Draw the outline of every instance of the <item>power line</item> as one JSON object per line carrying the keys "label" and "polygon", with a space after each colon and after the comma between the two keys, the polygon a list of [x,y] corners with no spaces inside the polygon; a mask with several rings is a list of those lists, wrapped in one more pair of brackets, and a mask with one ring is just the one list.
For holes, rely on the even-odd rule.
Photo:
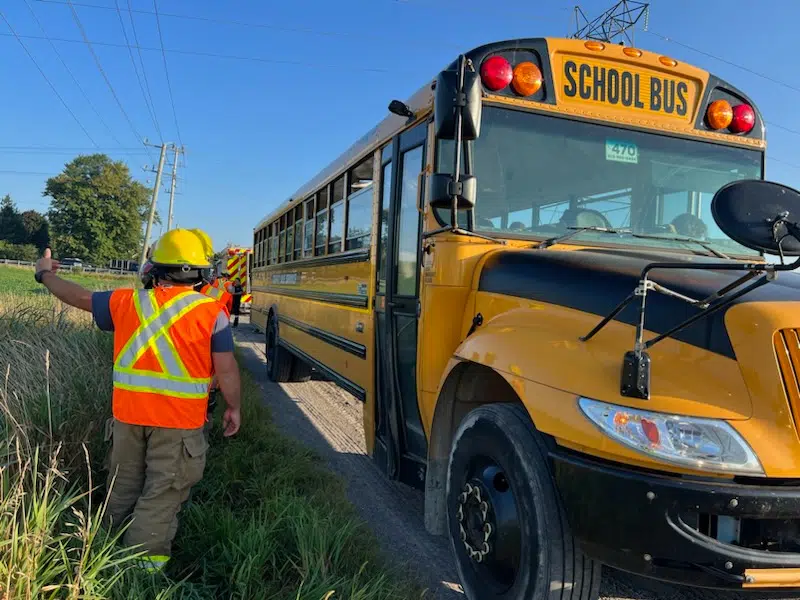
{"label": "power line", "polygon": [[[668,43],[672,43],[694,52],[736,68],[753,75],[793,91],[800,92],[800,88],[771,76],[710,53],[653,31],[645,31],[648,33]],[[765,123],[795,135],[800,135],[800,130],[793,129],[766,119]]]}
{"label": "power line", "polygon": [[53,176],[53,172],[43,172],[29,171],[7,170],[0,170],[0,174],[28,175],[45,176]]}
{"label": "power line", "polygon": [[[92,42],[61,38],[51,38],[52,40],[67,43],[81,43],[99,46],[126,48],[136,48],[143,66],[142,50],[162,52],[192,56],[273,64],[278,64],[322,68],[332,68],[377,73],[391,73],[391,69],[365,67],[333,65],[257,57],[173,49],[140,46],[134,27],[134,46],[103,42]],[[302,28],[295,28],[248,22],[210,18],[191,15],[159,12],[159,16],[241,26],[272,29],[293,32],[320,35],[348,37],[373,37],[368,34],[315,30]],[[653,31],[646,31],[666,42],[675,44],[697,53],[740,69],[794,91],[800,91],[800,88],[735,63]],[[86,3],[68,2],[77,6],[106,10],[115,10],[114,7]],[[765,120],[766,123],[794,135],[800,135],[800,131],[792,129],[772,121]],[[133,25],[133,13],[155,15],[152,11],[132,9],[128,0],[128,8]],[[65,0],[36,0],[40,2],[55,4],[66,4]],[[26,39],[44,39],[37,36],[17,36]],[[145,83],[149,93],[149,87],[146,75],[143,71]],[[9,36],[12,34],[0,33],[0,36]],[[383,36],[373,36],[383,40]]]}
{"label": "power line", "polygon": [[[392,74],[402,73],[409,74],[419,74],[414,71],[383,68],[364,67],[336,64],[266,58],[251,56],[234,55],[197,51],[171,49],[165,48],[164,52],[169,53],[207,58],[216,58],[272,64],[318,68],[329,70],[334,69],[342,71],[369,72],[373,73]],[[66,38],[51,38],[55,41],[69,43],[91,45],[105,47],[126,48],[125,44],[70,39]],[[46,39],[41,36],[31,35],[20,35],[19,37],[25,39]],[[161,52],[161,48],[135,46],[142,50]],[[11,37],[11,34],[0,32],[0,36]]]}
{"label": "power line", "polygon": [[93,147],[60,146],[29,145],[25,146],[19,145],[21,146],[0,146],[0,151],[9,150],[28,150],[35,151],[39,150],[48,151],[79,151],[84,150],[105,151],[125,151],[146,152],[142,147],[122,147],[118,148],[114,147],[109,147],[105,148],[97,146]]}
{"label": "power line", "polygon": [[800,164],[797,164],[793,163],[777,158],[773,156],[769,156],[768,155],[767,160],[771,160],[792,168],[796,169],[800,169]]}
{"label": "power line", "polygon": [[111,137],[118,145],[122,145],[87,94],[81,85],[52,40],[49,37],[43,25],[36,14],[29,1],[29,0],[24,1],[33,18],[44,36],[46,37],[49,44],[74,83],[90,107],[97,117],[99,121],[106,129]]}
{"label": "power line", "polygon": [[[290,33],[298,33],[328,37],[372,39],[386,41],[386,36],[379,34],[371,34],[367,32],[348,32],[324,30],[260,23],[200,16],[191,14],[173,13],[166,13],[159,10],[158,15],[161,17],[195,21],[223,25],[230,25],[248,28],[265,29]],[[72,2],[76,6],[104,10],[113,10],[113,7],[81,2]],[[130,12],[154,16],[155,12],[133,8]],[[66,4],[66,0],[36,0],[39,2],[51,4]],[[403,41],[409,41],[415,39],[404,36]],[[455,47],[463,47],[452,43],[447,43]],[[429,37],[424,39],[429,42]]]}
{"label": "power line", "polygon": [[172,90],[167,62],[166,54],[164,50],[164,45],[159,16],[158,13],[157,1],[153,0],[154,12],[155,12],[157,28],[164,66],[169,97],[170,99],[178,143],[183,146],[181,137]]}
{"label": "power line", "polygon": [[[135,25],[135,20],[133,16],[133,12],[131,0],[127,0],[128,13],[134,38],[141,67],[142,75],[149,100],[153,110],[153,114],[156,115],[155,106],[146,73],[146,69],[141,50]],[[160,139],[163,143],[163,137],[160,128],[158,129]]]}
{"label": "power line", "polygon": [[793,129],[779,124],[771,121],[766,121],[764,122],[768,124],[768,125],[773,126],[785,131],[796,135],[800,135],[800,130]]}
{"label": "power line", "polygon": [[[29,149],[9,150],[0,149],[0,154],[15,154],[24,155],[47,156],[60,156],[82,154],[89,152],[92,153],[97,153],[99,152],[113,154],[117,152],[117,149],[102,150],[93,148],[86,150],[33,150]],[[134,158],[137,158],[134,153],[127,150],[127,152],[120,152],[120,154]],[[146,156],[145,150],[136,150],[141,153],[138,158],[142,158]]]}
{"label": "power line", "polygon": [[135,60],[123,19],[119,4],[119,0],[115,0],[115,4],[121,27],[128,51],[145,104],[152,121],[160,139],[164,140],[155,115],[154,108],[150,104],[141,78]]}
{"label": "power line", "polygon": [[79,29],[84,41],[93,57],[97,67],[104,79],[116,102],[134,134],[143,145],[144,141],[133,124],[130,118],[121,103],[96,54],[88,38],[75,8],[72,4],[71,0],[67,0],[69,5],[75,22]]}
{"label": "power line", "polygon": [[96,148],[97,144],[95,141],[57,90],[54,85],[44,72],[38,63],[6,17],[4,13],[0,10],[0,15],[10,29],[11,33],[3,35],[13,35],[17,40],[43,77],[51,88],[62,104],[72,117],[87,137]]}
{"label": "power line", "polygon": [[734,67],[756,76],[797,92],[800,92],[800,87],[798,87],[765,74],[702,50],[658,33],[648,30],[646,33],[657,37],[663,41],[677,45],[692,51]]}
{"label": "power line", "polygon": [[[225,25],[231,25],[252,28],[260,28],[288,32],[333,37],[355,37],[367,39],[379,39],[384,40],[385,36],[378,34],[373,35],[363,32],[348,32],[317,30],[308,28],[292,27],[262,23],[257,23],[235,20],[214,18],[188,14],[158,12],[158,16],[171,18],[189,20]],[[652,31],[645,32],[659,38],[666,42],[675,44],[713,59],[717,60],[796,91],[800,91],[797,87],[781,81],[730,61]],[[251,60],[259,62],[272,62],[268,59],[206,53],[199,54],[178,50],[166,50],[167,52],[189,54],[239,60]],[[111,7],[83,2],[72,2],[77,6],[102,10],[115,10]],[[800,132],[770,121],[765,122],[793,134],[800,135]],[[133,20],[132,13],[155,15],[153,11],[132,9],[128,0],[129,11]],[[38,2],[54,4],[65,4],[66,0],[37,0]],[[409,2],[402,3],[417,8],[426,7],[420,4]],[[152,50],[151,48],[139,48],[139,53],[143,49]]]}

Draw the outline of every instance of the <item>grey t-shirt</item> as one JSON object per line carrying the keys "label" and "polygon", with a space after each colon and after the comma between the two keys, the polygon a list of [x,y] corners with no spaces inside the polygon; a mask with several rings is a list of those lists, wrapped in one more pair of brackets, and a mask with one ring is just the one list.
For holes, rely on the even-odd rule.
{"label": "grey t-shirt", "polygon": [[[211,351],[216,353],[223,352],[232,352],[234,349],[234,342],[229,320],[223,309],[218,314],[212,331],[211,344]],[[110,301],[112,291],[103,291],[92,293],[92,312],[94,320],[97,325],[101,330],[110,332],[114,331],[114,324],[111,316]]]}

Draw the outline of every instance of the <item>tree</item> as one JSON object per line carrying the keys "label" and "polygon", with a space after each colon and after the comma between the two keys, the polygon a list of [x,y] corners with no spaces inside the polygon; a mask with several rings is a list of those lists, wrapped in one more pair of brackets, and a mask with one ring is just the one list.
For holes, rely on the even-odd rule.
{"label": "tree", "polygon": [[39,252],[35,246],[28,244],[12,244],[2,240],[0,240],[0,259],[17,260],[19,261],[34,262],[39,258]]}
{"label": "tree", "polygon": [[21,216],[17,210],[15,205],[10,195],[6,194],[0,201],[0,239],[12,244],[16,244],[23,243],[25,239],[25,232]]}
{"label": "tree", "polygon": [[45,216],[34,210],[29,210],[21,213],[22,224],[25,235],[24,243],[36,246],[41,251],[50,244],[49,224]]}
{"label": "tree", "polygon": [[49,215],[51,237],[61,256],[74,256],[99,264],[104,264],[113,259],[135,258],[143,241],[142,224],[148,210],[150,190],[140,183],[132,179],[127,165],[120,161],[113,161],[106,154],[80,155],[66,165],[62,173],[48,180],[43,195],[52,199]]}

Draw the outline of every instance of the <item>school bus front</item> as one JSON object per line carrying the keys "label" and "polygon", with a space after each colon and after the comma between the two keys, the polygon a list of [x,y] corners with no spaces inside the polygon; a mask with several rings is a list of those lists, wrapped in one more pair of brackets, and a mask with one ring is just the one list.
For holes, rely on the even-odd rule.
{"label": "school bus front", "polygon": [[[699,313],[701,302],[727,290],[745,272],[704,265],[764,264],[763,255],[723,233],[710,206],[716,191],[733,181],[763,178],[765,143],[762,115],[742,91],[703,70],[654,53],[597,42],[535,38],[494,43],[472,50],[444,71],[452,74],[461,64],[478,74],[478,93],[464,74],[460,90],[446,88],[459,78],[439,76],[389,116],[255,228],[254,320],[265,332],[270,375],[277,381],[302,379],[311,364],[363,400],[367,448],[387,475],[425,489],[425,519],[431,533],[449,535],[463,588],[469,599],[597,598],[602,564],[683,584],[739,590],[800,588],[800,342],[800,288],[793,275],[783,276],[675,332],[673,327]],[[666,336],[649,350],[649,377],[624,379],[641,314],[638,292],[643,269],[655,261],[687,265],[652,277],[674,295],[651,292],[645,305],[644,340]],[[460,130],[453,125],[454,100],[464,100]],[[613,312],[613,319],[588,341],[585,336]],[[452,181],[459,148],[460,182]],[[613,311],[628,296],[635,298],[620,312]]]}
{"label": "school bus front", "polygon": [[[660,579],[706,587],[765,590],[800,586],[800,442],[798,435],[800,287],[794,275],[785,275],[680,330],[671,329],[700,311],[698,302],[724,291],[745,273],[694,267],[721,263],[762,263],[764,256],[724,234],[711,214],[711,201],[718,189],[735,180],[763,179],[764,129],[760,114],[744,92],[702,70],[656,54],[598,42],[542,39],[495,43],[465,54],[482,81],[480,132],[464,146],[463,174],[477,179],[473,209],[460,197],[456,224],[468,233],[445,231],[452,223],[451,199],[434,195],[444,186],[430,185],[424,231],[445,230],[422,241],[422,292],[418,364],[421,410],[429,438],[426,517],[430,531],[450,534],[462,582],[469,597],[540,598],[551,582],[581,590],[575,598],[596,597],[600,563]],[[633,349],[641,311],[634,300],[588,341],[582,339],[629,295],[636,296],[643,269],[652,262],[686,263],[687,267],[653,275],[653,280],[678,295],[648,295],[644,339],[667,334],[649,353],[651,368],[646,398],[631,394],[622,377],[624,356]],[[429,172],[453,173],[454,140],[438,139]]]}

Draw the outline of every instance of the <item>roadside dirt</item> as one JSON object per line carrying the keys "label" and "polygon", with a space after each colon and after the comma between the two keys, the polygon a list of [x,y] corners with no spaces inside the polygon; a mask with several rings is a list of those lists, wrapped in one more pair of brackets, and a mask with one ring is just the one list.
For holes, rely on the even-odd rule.
{"label": "roadside dirt", "polygon": [[[268,380],[266,375],[263,336],[252,329],[245,317],[236,331],[236,340],[243,353],[243,367],[250,371],[264,390],[265,402],[270,408],[275,421],[285,433],[316,451],[326,462],[330,468],[347,482],[348,496],[360,515],[370,526],[381,544],[384,554],[398,567],[411,573],[430,589],[435,599],[464,599],[447,539],[429,535],[423,526],[423,493],[388,479],[383,476],[366,453],[363,439],[362,404],[332,383],[314,380],[304,383],[278,385]],[[605,600],[729,600],[746,597],[751,599],[765,597],[680,588],[640,579],[606,569],[600,596]]]}

